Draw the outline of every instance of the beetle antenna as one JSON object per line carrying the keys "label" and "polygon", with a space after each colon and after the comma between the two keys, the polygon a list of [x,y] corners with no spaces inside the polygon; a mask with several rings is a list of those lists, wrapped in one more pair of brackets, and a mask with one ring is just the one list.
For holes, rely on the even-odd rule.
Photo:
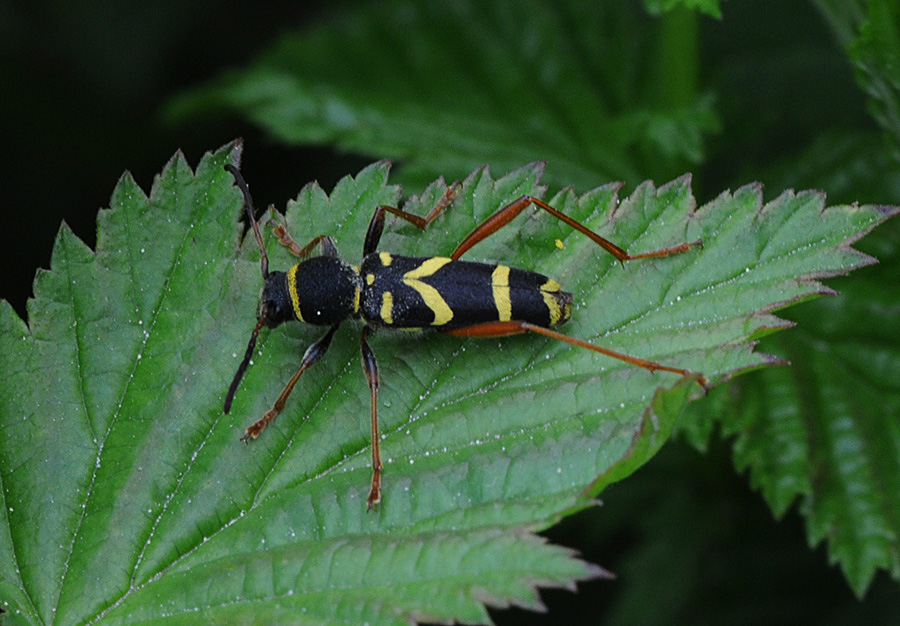
{"label": "beetle antenna", "polygon": [[247,184],[240,172],[233,164],[226,164],[224,167],[234,178],[237,185],[243,194],[245,207],[247,212],[248,218],[258,244],[261,254],[260,265],[263,278],[267,279],[269,275],[267,254],[265,248],[262,236],[257,222],[255,218],[255,211],[251,195]]}
{"label": "beetle antenna", "polygon": [[261,329],[265,324],[266,319],[263,314],[259,320],[251,335],[244,357],[229,387],[224,406],[224,413],[229,413],[233,400],[240,382],[248,366],[257,342],[258,335]]}
{"label": "beetle antenna", "polygon": [[[237,168],[231,164],[226,164],[225,168],[234,178],[236,183],[243,195],[245,208],[261,254],[260,265],[262,275],[264,280],[268,279],[269,275],[267,254],[259,227],[255,217],[255,211],[247,183]],[[260,331],[265,324],[267,319],[265,309],[261,307],[258,316],[258,322],[252,333],[243,359],[229,387],[224,404],[224,411],[226,415],[230,410],[235,395],[240,382],[246,371],[255,348]]]}

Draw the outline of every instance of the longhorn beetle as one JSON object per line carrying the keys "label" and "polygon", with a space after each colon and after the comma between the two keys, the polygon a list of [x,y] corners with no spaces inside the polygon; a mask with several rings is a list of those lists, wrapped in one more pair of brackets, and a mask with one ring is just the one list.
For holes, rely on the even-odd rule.
{"label": "longhorn beetle", "polygon": [[[423,218],[391,206],[377,206],[364,239],[362,263],[357,267],[340,259],[332,237],[319,234],[303,247],[296,244],[283,225],[276,223],[273,230],[280,242],[303,261],[285,271],[269,271],[266,251],[247,184],[236,167],[228,163],[224,168],[231,173],[242,193],[249,221],[261,253],[262,288],[255,325],[244,357],[227,392],[223,411],[228,413],[263,326],[273,328],[292,320],[328,327],[327,332],[307,348],[297,370],[271,408],[245,431],[241,441],[254,440],[282,409],[301,375],[325,354],[339,325],[348,318],[363,322],[360,341],[363,368],[371,395],[371,446],[373,475],[366,505],[370,509],[381,500],[381,471],[377,409],[379,374],[376,358],[366,339],[377,329],[433,329],[449,335],[465,337],[496,337],[528,332],[543,335],[651,370],[662,370],[686,376],[692,372],[613,351],[551,330],[571,318],[573,297],[558,282],[538,273],[497,264],[460,261],[460,257],[473,246],[500,229],[530,205],[538,207],[590,238],[622,263],[629,260],[669,256],[702,244],[697,241],[632,255],[536,197],[524,195],[498,210],[474,229],[448,257],[410,257],[376,251],[388,212],[423,229],[453,201],[459,184],[450,185],[440,202]],[[318,245],[322,254],[309,256]],[[698,382],[705,388],[705,379],[698,377]]]}

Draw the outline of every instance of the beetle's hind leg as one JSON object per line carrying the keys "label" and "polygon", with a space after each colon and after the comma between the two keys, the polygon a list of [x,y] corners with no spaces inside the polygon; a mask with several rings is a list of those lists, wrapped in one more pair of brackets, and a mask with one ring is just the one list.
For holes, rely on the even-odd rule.
{"label": "beetle's hind leg", "polygon": [[686,376],[698,376],[697,383],[706,390],[708,381],[701,375],[686,369],[669,366],[653,361],[619,352],[563,334],[557,331],[523,321],[512,320],[487,322],[441,332],[445,334],[466,337],[498,337],[512,335],[527,332],[539,334],[605,355],[651,371],[664,371]]}
{"label": "beetle's hind leg", "polygon": [[674,246],[632,255],[626,251],[540,199],[529,195],[525,195],[520,197],[501,208],[482,222],[467,236],[462,241],[451,255],[452,259],[459,259],[467,250],[496,232],[508,224],[528,206],[533,205],[549,213],[558,219],[586,236],[612,255],[620,262],[637,259],[661,257],[684,252],[696,246],[703,246],[700,240],[678,244]]}

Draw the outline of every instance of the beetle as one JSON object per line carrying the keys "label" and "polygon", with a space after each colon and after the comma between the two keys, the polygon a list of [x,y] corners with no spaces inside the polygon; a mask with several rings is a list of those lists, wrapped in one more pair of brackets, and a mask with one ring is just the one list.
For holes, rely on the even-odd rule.
{"label": "beetle", "polygon": [[329,328],[326,333],[307,348],[294,375],[269,410],[248,428],[240,439],[245,442],[257,437],[281,411],[301,375],[323,357],[342,321],[357,320],[363,324],[360,341],[363,368],[371,397],[371,437],[372,477],[366,506],[370,511],[381,499],[382,462],[380,456],[377,405],[380,377],[377,360],[367,340],[372,333],[381,329],[430,330],[462,337],[496,337],[525,333],[539,334],[615,358],[652,371],[661,370],[685,376],[694,375],[705,389],[706,380],[690,371],[621,353],[561,333],[553,329],[571,319],[573,296],[555,280],[536,272],[504,265],[459,260],[467,250],[508,224],[528,206],[535,206],[583,234],[620,261],[669,256],[703,245],[700,240],[632,255],[535,196],[524,195],[496,211],[465,237],[450,256],[410,257],[377,250],[388,213],[396,216],[424,230],[455,198],[459,183],[450,186],[435,207],[423,218],[389,205],[377,206],[365,234],[362,262],[357,267],[340,258],[334,241],[329,235],[318,235],[302,248],[293,240],[283,225],[276,223],[272,232],[301,261],[285,271],[269,271],[267,255],[247,183],[235,165],[224,166],[231,173],[243,196],[245,210],[259,248],[263,283],[255,324],[246,351],[225,397],[224,412],[229,412],[238,387],[247,368],[262,327],[274,328],[291,320]]}

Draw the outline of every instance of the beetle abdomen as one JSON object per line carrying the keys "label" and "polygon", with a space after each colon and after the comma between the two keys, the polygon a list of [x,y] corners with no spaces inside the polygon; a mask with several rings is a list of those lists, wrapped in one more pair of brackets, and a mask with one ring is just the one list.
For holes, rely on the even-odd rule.
{"label": "beetle abdomen", "polygon": [[572,298],[557,282],[539,273],[498,265],[454,260],[444,257],[404,257],[383,252],[365,256],[360,269],[363,287],[359,314],[372,325],[400,328],[433,328],[448,330],[493,321],[525,321],[545,327],[560,325],[570,318]]}

